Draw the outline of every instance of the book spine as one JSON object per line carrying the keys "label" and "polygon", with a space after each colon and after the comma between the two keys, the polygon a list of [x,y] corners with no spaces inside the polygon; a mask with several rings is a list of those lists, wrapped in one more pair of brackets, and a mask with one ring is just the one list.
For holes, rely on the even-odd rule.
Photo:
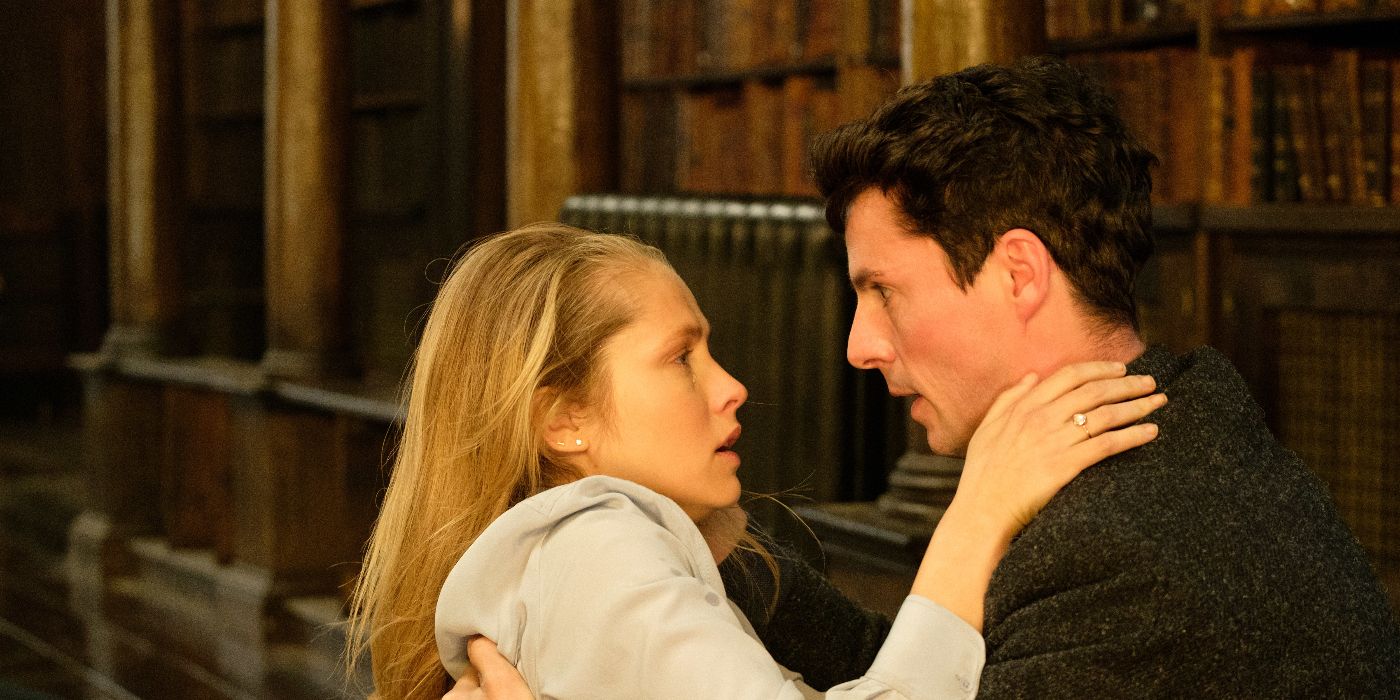
{"label": "book spine", "polygon": [[783,188],[782,162],[783,133],[783,92],[781,84],[750,80],[744,85],[744,103],[747,111],[746,126],[739,131],[747,136],[747,160],[750,164],[746,192],[761,194],[779,194]]}
{"label": "book spine", "polygon": [[1251,66],[1249,86],[1251,95],[1249,158],[1250,172],[1249,187],[1249,199],[1238,203],[1247,204],[1251,201],[1264,202],[1275,201],[1276,119],[1278,112],[1275,108],[1274,74],[1264,66]]}
{"label": "book spine", "polygon": [[653,70],[651,60],[653,54],[652,19],[651,13],[656,4],[645,0],[623,0],[621,7],[621,33],[622,37],[621,54],[621,68],[624,79],[645,77],[651,75]]}
{"label": "book spine", "polygon": [[1294,136],[1296,104],[1300,100],[1294,96],[1297,90],[1296,66],[1281,65],[1274,68],[1274,97],[1272,105],[1274,132],[1274,185],[1275,201],[1286,202],[1296,202],[1302,200],[1300,157],[1296,148],[1297,140]]}
{"label": "book spine", "polygon": [[1394,204],[1400,204],[1400,59],[1392,59],[1390,65],[1390,81],[1389,98],[1390,102],[1389,117],[1389,154],[1390,192],[1389,203]]}
{"label": "book spine", "polygon": [[1363,6],[1362,0],[1321,0],[1320,7],[1320,11],[1324,13],[1349,12],[1362,10]]}
{"label": "book spine", "polygon": [[1388,112],[1390,75],[1388,62],[1384,59],[1366,59],[1361,66],[1361,122],[1363,203],[1373,206],[1384,206],[1387,202],[1390,163],[1387,154],[1387,141],[1390,119]]}
{"label": "book spine", "polygon": [[799,0],[798,23],[799,41],[803,48],[802,57],[806,62],[836,56],[840,47],[842,3],[837,0]]}
{"label": "book spine", "polygon": [[782,148],[782,190],[784,194],[795,196],[805,196],[817,194],[806,171],[807,163],[805,136],[808,127],[816,79],[809,76],[794,76],[784,82],[782,99],[783,125],[781,132]]}
{"label": "book spine", "polygon": [[1341,94],[1340,109],[1328,109],[1324,111],[1336,113],[1340,119],[1340,133],[1338,137],[1342,144],[1342,178],[1343,196],[1337,201],[1348,201],[1353,204],[1363,205],[1368,202],[1364,173],[1364,153],[1362,126],[1362,107],[1360,55],[1356,49],[1340,50],[1334,56],[1334,66],[1336,77],[1333,83]]}
{"label": "book spine", "polygon": [[1046,0],[1045,5],[1046,29],[1046,38],[1051,41],[1056,41],[1068,38],[1067,28],[1064,21],[1065,8],[1070,4],[1070,0]]}
{"label": "book spine", "polygon": [[1231,172],[1230,153],[1228,146],[1231,140],[1230,88],[1229,81],[1231,77],[1227,58],[1211,56],[1207,58],[1208,73],[1207,90],[1207,117],[1205,139],[1204,200],[1213,203],[1226,201],[1226,180]]}
{"label": "book spine", "polygon": [[[880,61],[899,62],[901,52],[901,0],[870,0],[870,17],[872,57]],[[1047,7],[1047,22],[1049,16]]]}
{"label": "book spine", "polygon": [[1288,105],[1290,118],[1290,132],[1297,161],[1298,173],[1297,181],[1301,199],[1306,202],[1321,202],[1327,199],[1327,169],[1321,137],[1321,127],[1318,112],[1316,70],[1312,64],[1303,64],[1289,73]]}
{"label": "book spine", "polygon": [[1228,73],[1229,104],[1228,108],[1229,124],[1226,142],[1225,200],[1233,204],[1248,205],[1256,195],[1252,194],[1254,126],[1253,109],[1253,65],[1255,52],[1251,47],[1234,50],[1229,58]]}
{"label": "book spine", "polygon": [[[1167,170],[1172,181],[1173,201],[1180,202],[1198,201],[1202,196],[1202,183],[1200,162],[1202,145],[1199,90],[1200,86],[1200,61],[1195,49],[1172,48],[1157,51],[1157,65],[1165,81],[1167,95],[1157,104],[1162,111],[1154,117],[1154,122],[1160,125],[1172,162]],[[1223,85],[1219,95],[1221,102],[1218,113],[1224,114],[1225,90]],[[1213,145],[1223,151],[1224,133],[1220,142]],[[1223,196],[1223,181],[1219,193]],[[1148,83],[1144,88],[1152,89]]]}

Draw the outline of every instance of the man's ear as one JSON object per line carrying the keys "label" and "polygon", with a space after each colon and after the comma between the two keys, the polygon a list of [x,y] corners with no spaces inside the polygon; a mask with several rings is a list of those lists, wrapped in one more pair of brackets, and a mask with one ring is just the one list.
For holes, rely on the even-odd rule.
{"label": "man's ear", "polygon": [[541,437],[545,443],[544,447],[553,452],[567,455],[581,453],[587,449],[588,441],[582,433],[587,418],[582,408],[553,388],[542,387],[535,392],[535,412],[541,428]]}
{"label": "man's ear", "polygon": [[1019,318],[1024,322],[1034,316],[1045,302],[1048,296],[1054,261],[1041,239],[1029,230],[1019,228],[1006,231],[999,239],[993,253],[1005,271],[1004,281],[1006,290]]}

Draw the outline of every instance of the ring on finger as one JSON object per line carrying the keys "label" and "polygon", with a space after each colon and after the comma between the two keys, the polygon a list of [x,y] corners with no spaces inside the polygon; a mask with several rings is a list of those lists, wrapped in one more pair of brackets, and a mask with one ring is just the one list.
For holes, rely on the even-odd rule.
{"label": "ring on finger", "polygon": [[1087,414],[1081,413],[1074,413],[1070,420],[1071,423],[1083,430],[1087,438],[1093,439],[1094,435],[1087,426],[1088,420]]}

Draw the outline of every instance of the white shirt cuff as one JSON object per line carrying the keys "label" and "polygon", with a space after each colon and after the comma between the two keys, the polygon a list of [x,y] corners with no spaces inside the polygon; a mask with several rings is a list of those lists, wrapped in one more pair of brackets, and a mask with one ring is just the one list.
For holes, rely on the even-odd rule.
{"label": "white shirt cuff", "polygon": [[981,635],[963,620],[942,606],[922,596],[909,595],[904,601],[887,638],[867,674],[867,678],[881,682],[911,698],[947,699],[975,698],[985,658],[985,644]]}

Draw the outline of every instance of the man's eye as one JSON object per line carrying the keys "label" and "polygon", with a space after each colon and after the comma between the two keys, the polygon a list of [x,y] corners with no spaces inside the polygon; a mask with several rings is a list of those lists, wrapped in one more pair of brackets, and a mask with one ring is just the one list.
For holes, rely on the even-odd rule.
{"label": "man's eye", "polygon": [[880,285],[876,285],[874,289],[881,299],[888,301],[890,297],[890,291],[887,287]]}

